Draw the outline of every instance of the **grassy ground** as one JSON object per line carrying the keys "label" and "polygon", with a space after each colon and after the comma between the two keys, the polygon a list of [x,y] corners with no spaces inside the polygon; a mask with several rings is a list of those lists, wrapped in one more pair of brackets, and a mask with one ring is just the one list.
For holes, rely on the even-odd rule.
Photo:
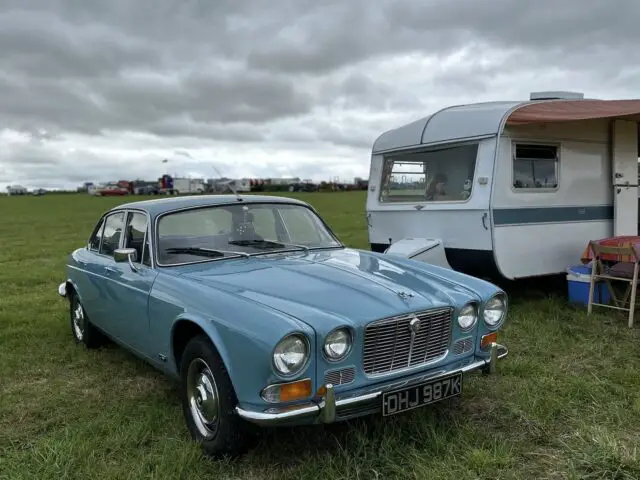
{"label": "grassy ground", "polygon": [[[640,478],[640,380],[640,336],[637,328],[628,331],[625,320],[611,315],[587,317],[583,311],[565,307],[563,299],[535,292],[512,293],[512,310],[502,338],[512,354],[502,362],[497,376],[470,376],[463,397],[449,403],[384,420],[376,418],[339,425],[264,431],[257,448],[236,462],[213,462],[202,457],[198,448],[189,441],[174,385],[148,366],[116,347],[92,353],[72,344],[66,303],[57,296],[56,288],[62,277],[66,254],[85,241],[99,214],[122,199],[53,195],[38,198],[0,197],[0,426],[0,478],[17,479],[52,478],[177,478],[254,479],[430,478],[447,479],[478,478]],[[347,193],[297,195],[310,201],[349,246],[367,248],[363,192]]]}

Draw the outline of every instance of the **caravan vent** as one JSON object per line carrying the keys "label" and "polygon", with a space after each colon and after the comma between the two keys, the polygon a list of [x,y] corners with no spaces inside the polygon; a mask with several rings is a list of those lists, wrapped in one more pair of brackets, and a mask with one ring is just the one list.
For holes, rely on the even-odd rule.
{"label": "caravan vent", "polygon": [[544,91],[540,92],[530,92],[530,100],[547,100],[558,99],[575,100],[584,99],[584,94],[580,92],[560,91]]}

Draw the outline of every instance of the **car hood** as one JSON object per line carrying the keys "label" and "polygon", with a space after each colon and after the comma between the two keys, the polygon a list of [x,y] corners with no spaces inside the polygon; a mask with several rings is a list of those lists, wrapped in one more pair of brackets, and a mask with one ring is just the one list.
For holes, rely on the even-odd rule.
{"label": "car hood", "polygon": [[440,275],[406,267],[392,258],[381,258],[380,254],[352,249],[337,249],[265,256],[214,262],[187,267],[182,276],[220,291],[224,291],[264,305],[294,317],[308,324],[317,331],[327,331],[339,324],[348,324],[359,327],[373,320],[410,312],[444,306],[460,306],[470,300],[479,298],[472,290]]}

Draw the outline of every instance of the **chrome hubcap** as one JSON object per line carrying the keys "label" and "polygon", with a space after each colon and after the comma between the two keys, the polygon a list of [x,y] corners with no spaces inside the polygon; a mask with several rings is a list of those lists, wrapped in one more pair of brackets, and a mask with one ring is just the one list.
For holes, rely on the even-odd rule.
{"label": "chrome hubcap", "polygon": [[73,312],[73,327],[74,333],[78,340],[83,341],[84,314],[82,306],[78,303],[75,308]]}
{"label": "chrome hubcap", "polygon": [[208,365],[204,360],[197,358],[190,363],[187,375],[187,394],[191,415],[198,430],[203,437],[208,438],[215,436],[217,430],[219,419],[219,396],[217,386],[214,378]]}

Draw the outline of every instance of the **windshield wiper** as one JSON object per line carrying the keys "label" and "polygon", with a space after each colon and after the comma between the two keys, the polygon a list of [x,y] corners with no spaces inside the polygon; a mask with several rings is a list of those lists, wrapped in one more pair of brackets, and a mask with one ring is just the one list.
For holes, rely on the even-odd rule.
{"label": "windshield wiper", "polygon": [[249,254],[244,252],[228,251],[217,250],[200,247],[174,247],[163,250],[167,253],[186,254],[203,256],[215,258],[223,257],[227,255],[232,255],[249,257]]}
{"label": "windshield wiper", "polygon": [[281,248],[290,247],[296,248],[307,251],[310,248],[304,245],[287,243],[273,240],[261,239],[252,239],[250,240],[236,240],[228,241],[228,244],[232,245],[243,246],[249,246],[261,249]]}

